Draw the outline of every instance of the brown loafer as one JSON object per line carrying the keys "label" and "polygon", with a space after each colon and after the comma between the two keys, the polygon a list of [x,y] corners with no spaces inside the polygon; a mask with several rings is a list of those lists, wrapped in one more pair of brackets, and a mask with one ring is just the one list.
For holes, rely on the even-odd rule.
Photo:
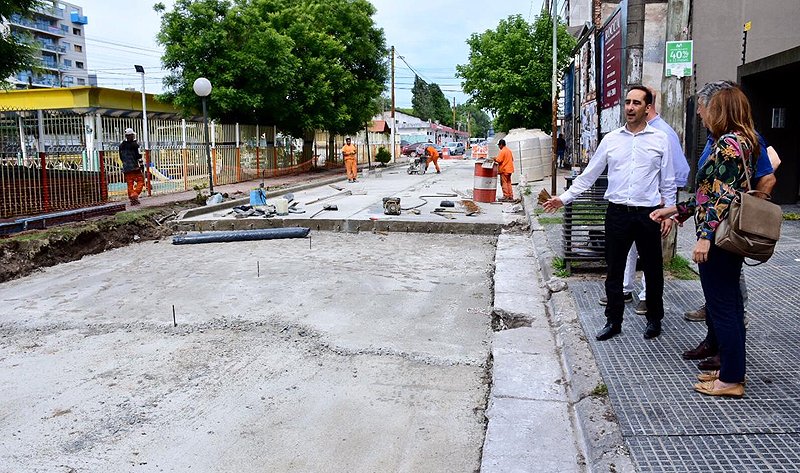
{"label": "brown loafer", "polygon": [[717,354],[698,363],[698,368],[703,371],[719,370],[721,365],[720,356]]}
{"label": "brown loafer", "polygon": [[728,387],[722,388],[715,388],[713,379],[712,381],[700,382],[694,385],[694,390],[702,394],[713,396],[740,398],[744,396],[744,386],[741,382]]}
{"label": "brown loafer", "polygon": [[719,370],[715,370],[711,371],[703,372],[697,375],[697,380],[701,382],[704,382],[713,381],[719,378]]}
{"label": "brown loafer", "polygon": [[[682,357],[687,360],[695,360],[708,358],[713,356],[717,354],[716,350],[708,345],[705,340],[700,342],[700,343],[696,348],[683,352]],[[719,369],[718,368],[711,368],[713,369]]]}
{"label": "brown loafer", "polygon": [[[713,381],[719,378],[719,370],[712,370],[714,371],[709,371],[701,373],[697,375],[697,380],[703,382]],[[746,386],[746,379],[741,384]]]}

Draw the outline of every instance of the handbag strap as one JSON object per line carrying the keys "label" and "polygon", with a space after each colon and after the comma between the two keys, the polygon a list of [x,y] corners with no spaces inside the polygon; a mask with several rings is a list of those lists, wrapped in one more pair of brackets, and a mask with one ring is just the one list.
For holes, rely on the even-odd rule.
{"label": "handbag strap", "polygon": [[[751,192],[753,191],[752,183],[748,165],[745,154],[745,149],[741,140],[738,134],[733,133],[736,139],[739,146],[740,152],[740,156],[742,160],[743,165],[746,178],[746,182],[748,191]],[[761,193],[768,196],[770,195],[762,192]]]}

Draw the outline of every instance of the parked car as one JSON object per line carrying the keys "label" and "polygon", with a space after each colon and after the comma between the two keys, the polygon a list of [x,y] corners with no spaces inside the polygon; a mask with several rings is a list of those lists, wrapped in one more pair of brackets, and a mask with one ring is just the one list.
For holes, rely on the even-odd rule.
{"label": "parked car", "polygon": [[417,152],[417,148],[422,145],[427,143],[425,142],[415,142],[401,147],[401,154],[407,156],[416,157],[419,153]]}
{"label": "parked car", "polygon": [[425,149],[429,146],[433,146],[441,156],[443,146],[442,145],[426,142],[421,142],[417,147],[415,151],[416,155],[412,154],[411,156],[413,157],[417,156],[421,156],[425,154]]}
{"label": "parked car", "polygon": [[465,154],[465,148],[464,143],[460,142],[448,142],[446,145],[449,150],[450,155],[461,155]]}

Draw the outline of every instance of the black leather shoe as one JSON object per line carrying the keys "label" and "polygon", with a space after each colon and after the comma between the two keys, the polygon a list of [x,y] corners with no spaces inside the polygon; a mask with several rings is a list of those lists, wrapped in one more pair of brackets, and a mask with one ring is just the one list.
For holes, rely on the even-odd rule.
{"label": "black leather shoe", "polygon": [[603,327],[603,329],[596,334],[596,340],[601,341],[607,340],[622,332],[621,331],[621,324],[616,324],[609,322]]}
{"label": "black leather shoe", "polygon": [[699,360],[707,358],[716,355],[716,350],[711,347],[703,340],[696,348],[683,352],[682,357],[687,360]]}
{"label": "black leather shoe", "polygon": [[645,330],[643,335],[645,339],[651,339],[656,337],[661,334],[661,324],[658,322],[648,322]]}
{"label": "black leather shoe", "polygon": [[698,363],[698,368],[705,371],[718,370],[720,369],[720,357],[718,354],[708,358]]}

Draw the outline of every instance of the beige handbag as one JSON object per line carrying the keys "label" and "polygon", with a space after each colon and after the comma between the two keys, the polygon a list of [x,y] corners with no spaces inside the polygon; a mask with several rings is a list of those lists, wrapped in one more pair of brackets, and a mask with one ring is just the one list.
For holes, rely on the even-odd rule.
{"label": "beige handbag", "polygon": [[[727,217],[721,221],[715,232],[715,245],[721,248],[739,255],[765,263],[773,254],[776,243],[779,239],[783,216],[781,208],[769,200],[769,194],[753,190],[748,166],[743,157],[748,192],[735,191],[735,195],[729,206]],[[753,194],[760,194],[767,195],[765,199],[757,197]]]}

